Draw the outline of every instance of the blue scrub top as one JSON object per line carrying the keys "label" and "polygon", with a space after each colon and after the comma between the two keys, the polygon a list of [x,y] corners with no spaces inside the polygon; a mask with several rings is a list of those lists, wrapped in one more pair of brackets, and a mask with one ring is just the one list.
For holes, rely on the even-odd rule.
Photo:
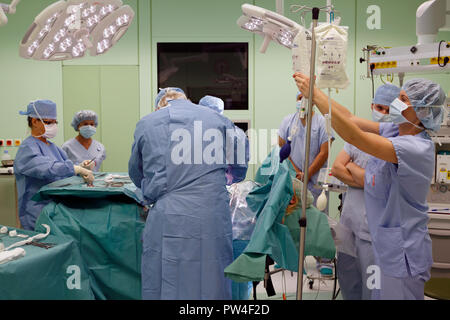
{"label": "blue scrub top", "polygon": [[14,163],[14,171],[16,179],[18,196],[18,207],[20,221],[23,229],[30,230],[34,230],[35,223],[44,206],[50,201],[37,202],[30,200],[42,187],[55,181],[63,179],[75,175],[73,164],[68,158],[65,152],[53,143],[48,140],[48,145],[36,138],[30,136],[24,140],[22,144],[19,148]]}
{"label": "blue scrub top", "polygon": [[427,197],[433,175],[435,150],[434,144],[426,132],[415,135],[398,136],[398,132],[392,124],[380,124],[380,134],[392,141],[398,160],[398,164],[391,163],[372,157],[366,167],[365,184],[365,197],[366,211],[371,235],[375,250],[375,256],[383,273],[388,276],[400,278],[414,277],[428,271],[433,263],[432,256],[431,240],[428,233],[428,212]]}
{"label": "blue scrub top", "polygon": [[[309,164],[311,165],[320,152],[320,149],[323,144],[328,142],[328,137],[326,129],[326,120],[321,114],[314,113],[312,121],[310,155]],[[294,163],[300,170],[304,171],[306,131],[306,127],[299,120],[298,130],[294,137],[292,137],[291,150],[291,158]],[[299,112],[288,116],[283,120],[279,129],[279,135],[286,143],[298,119]],[[318,172],[312,176],[308,184],[308,188],[314,196],[315,202],[323,190],[314,188],[317,183],[319,172]],[[326,168],[327,164],[325,161],[323,168]]]}
{"label": "blue scrub top", "polygon": [[[364,188],[359,188],[349,187],[345,195],[340,222],[354,232],[354,235],[361,239],[368,241],[371,241],[370,233],[368,228],[368,224],[366,216],[364,201]],[[371,156],[367,154],[350,144],[346,143],[344,146],[344,150],[350,157],[353,162],[361,168],[365,169]]]}
{"label": "blue scrub top", "polygon": [[88,150],[82,145],[81,145],[77,139],[74,138],[69,140],[62,145],[62,149],[66,152],[69,159],[76,165],[80,165],[83,161],[95,159],[95,166],[93,170],[95,172],[99,171],[103,161],[106,159],[106,154],[105,147],[99,142],[93,139],[91,145]]}

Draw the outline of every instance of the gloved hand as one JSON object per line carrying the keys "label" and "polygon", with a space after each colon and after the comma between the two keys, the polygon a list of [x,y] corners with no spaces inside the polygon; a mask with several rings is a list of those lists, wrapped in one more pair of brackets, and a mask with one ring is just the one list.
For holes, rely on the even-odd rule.
{"label": "gloved hand", "polygon": [[95,179],[93,174],[92,171],[91,171],[80,166],[74,166],[74,170],[76,174],[81,176],[88,185],[92,185]]}
{"label": "gloved hand", "polygon": [[88,170],[93,171],[93,168],[94,170],[96,164],[95,161],[87,160],[84,161],[79,165],[83,168]]}

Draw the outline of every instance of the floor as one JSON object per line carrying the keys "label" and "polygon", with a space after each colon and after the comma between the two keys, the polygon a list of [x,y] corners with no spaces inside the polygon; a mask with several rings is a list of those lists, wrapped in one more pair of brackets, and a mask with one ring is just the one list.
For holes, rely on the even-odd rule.
{"label": "floor", "polygon": [[[292,273],[289,271],[285,271],[284,274],[285,279],[283,282],[283,273],[279,272],[272,275],[272,280],[274,288],[277,294],[271,297],[268,297],[262,281],[257,287],[257,300],[283,300],[283,291],[286,292],[286,300],[296,300],[297,284],[297,273]],[[311,290],[309,287],[309,279],[304,275],[303,296],[303,300],[332,300],[333,292],[334,280],[323,279],[321,280],[314,280],[313,287]],[[306,257],[305,261],[306,265],[306,271],[308,276],[316,277],[320,276],[316,268],[316,260],[312,257]],[[340,293],[335,300],[342,300],[342,296]],[[435,300],[426,296],[425,296],[425,300]],[[270,266],[270,271],[274,270],[274,266]],[[339,288],[339,284],[337,284],[337,291]],[[253,293],[250,298],[253,299]],[[283,289],[285,287],[285,291]]]}
{"label": "floor", "polygon": [[[277,294],[276,296],[268,297],[262,281],[257,287],[257,300],[283,300],[283,292],[286,292],[286,300],[296,300],[297,284],[297,273],[292,273],[289,271],[285,271],[284,276],[285,280],[283,282],[283,273],[279,272],[272,275],[272,280],[274,288]],[[309,289],[309,279],[304,275],[303,296],[303,300],[332,300],[333,292],[334,280],[322,278],[322,280],[314,280],[313,289]],[[308,276],[316,277],[320,276],[316,268],[316,260],[312,257],[306,257],[306,271]],[[342,296],[338,295],[337,300],[342,300]],[[274,266],[270,266],[270,271],[274,270]],[[282,290],[284,286],[286,290]],[[250,298],[253,299],[253,294]]]}

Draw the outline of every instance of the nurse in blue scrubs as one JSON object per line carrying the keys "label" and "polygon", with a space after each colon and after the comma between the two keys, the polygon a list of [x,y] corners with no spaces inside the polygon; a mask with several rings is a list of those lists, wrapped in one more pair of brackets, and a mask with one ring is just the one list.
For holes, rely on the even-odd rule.
{"label": "nurse in blue scrubs", "polygon": [[62,149],[66,152],[70,160],[76,164],[86,164],[93,172],[98,172],[103,162],[106,158],[106,153],[104,145],[92,137],[97,133],[98,117],[94,111],[88,110],[84,110],[76,113],[71,124],[75,131],[79,133],[75,138],[69,140],[62,145]]}
{"label": "nurse in blue scrubs", "polygon": [[[333,127],[342,138],[362,151],[372,156],[366,167],[364,186],[366,213],[374,250],[375,260],[381,273],[373,275],[380,281],[373,281],[377,287],[371,298],[387,300],[424,300],[424,284],[430,277],[430,269],[433,263],[431,241],[428,233],[427,196],[433,175],[434,166],[435,148],[428,131],[439,131],[443,118],[443,108],[446,96],[441,86],[426,79],[412,79],[403,86],[399,96],[390,106],[390,123],[384,124],[358,118],[352,115],[347,109],[336,102],[332,100]],[[313,101],[323,114],[328,113],[328,96],[318,89],[314,87]],[[297,72],[294,77],[298,87],[303,92],[309,93],[309,78]],[[393,128],[398,124],[398,134]]]}

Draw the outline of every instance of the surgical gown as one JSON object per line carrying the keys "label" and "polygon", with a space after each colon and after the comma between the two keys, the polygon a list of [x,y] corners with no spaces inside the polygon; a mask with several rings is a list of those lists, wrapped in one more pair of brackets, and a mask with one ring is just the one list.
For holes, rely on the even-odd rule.
{"label": "surgical gown", "polygon": [[94,159],[95,163],[94,172],[98,172],[102,164],[106,157],[106,153],[105,148],[99,141],[93,140],[91,146],[87,149],[79,143],[77,139],[73,138],[65,142],[62,146],[62,148],[66,153],[68,157],[75,165],[79,165],[86,160],[90,160]]}
{"label": "surgical gown", "polygon": [[[166,299],[172,300],[231,299],[231,283],[224,275],[224,269],[233,261],[232,242],[232,227],[225,173],[227,167],[225,151],[227,130],[234,130],[234,125],[231,121],[211,110],[203,110],[186,100],[173,100],[169,106],[145,117],[137,124],[129,167],[129,174],[134,183],[141,189],[145,199],[155,204],[149,212],[143,236],[142,279],[142,298],[151,300]],[[244,156],[244,163],[232,164],[239,170],[247,167]],[[213,140],[217,142],[218,147],[212,152],[211,144]],[[211,163],[210,154],[215,154],[218,161]]]}
{"label": "surgical gown", "polygon": [[65,152],[48,140],[48,145],[36,138],[30,136],[24,140],[22,144],[19,148],[14,163],[14,171],[16,179],[18,196],[18,208],[20,221],[23,229],[28,230],[34,230],[35,223],[42,210],[50,201],[44,201],[36,202],[31,199],[42,187],[55,181],[63,179],[75,175],[74,168],[74,164],[68,158]]}
{"label": "surgical gown", "polygon": [[390,139],[394,147],[398,160],[398,164],[388,163],[372,156],[366,168],[365,181],[365,201],[367,217],[375,253],[375,259],[381,270],[381,285],[380,290],[374,290],[373,299],[424,299],[424,285],[430,276],[430,269],[433,263],[431,241],[427,228],[428,218],[428,210],[427,197],[433,175],[435,150],[434,144],[426,132],[415,135],[393,136],[392,125],[388,124],[380,124],[380,134]]}
{"label": "surgical gown", "polygon": [[[240,167],[229,165],[226,171],[227,181],[227,186],[232,184],[237,183],[245,179],[247,172],[247,167]],[[235,127],[235,131],[234,135],[236,136],[236,143],[241,146],[245,144],[245,152],[246,162],[248,163],[249,159],[250,159],[248,138],[243,130],[236,126]]]}
{"label": "surgical gown", "polygon": [[[312,120],[310,154],[309,164],[311,165],[320,152],[320,149],[323,144],[328,142],[328,137],[326,129],[326,123],[324,118],[321,114],[314,113]],[[291,147],[291,158],[294,163],[300,170],[304,171],[304,162],[305,158],[304,154],[305,150],[306,134],[306,129],[301,122],[298,122],[298,130],[292,140]],[[288,137],[290,136],[296,121],[298,121],[298,113],[287,116],[283,121],[279,129],[279,135],[284,141],[288,141]],[[314,188],[317,183],[319,172],[313,175],[308,183],[308,188],[312,193],[316,204],[317,199],[323,190]],[[324,163],[323,168],[326,168],[326,163]]]}
{"label": "surgical gown", "polygon": [[[372,292],[366,285],[368,276],[367,272],[367,268],[375,263],[371,239],[366,216],[364,201],[364,189],[349,187],[345,195],[340,222],[343,225],[350,231],[353,243],[344,243],[343,245],[355,248],[355,256],[349,255],[350,249],[346,252],[338,252],[337,265],[337,270],[339,283],[344,300],[370,300]],[[345,152],[349,155],[352,162],[364,169],[366,166],[370,156],[349,144],[345,144],[344,148]]]}

